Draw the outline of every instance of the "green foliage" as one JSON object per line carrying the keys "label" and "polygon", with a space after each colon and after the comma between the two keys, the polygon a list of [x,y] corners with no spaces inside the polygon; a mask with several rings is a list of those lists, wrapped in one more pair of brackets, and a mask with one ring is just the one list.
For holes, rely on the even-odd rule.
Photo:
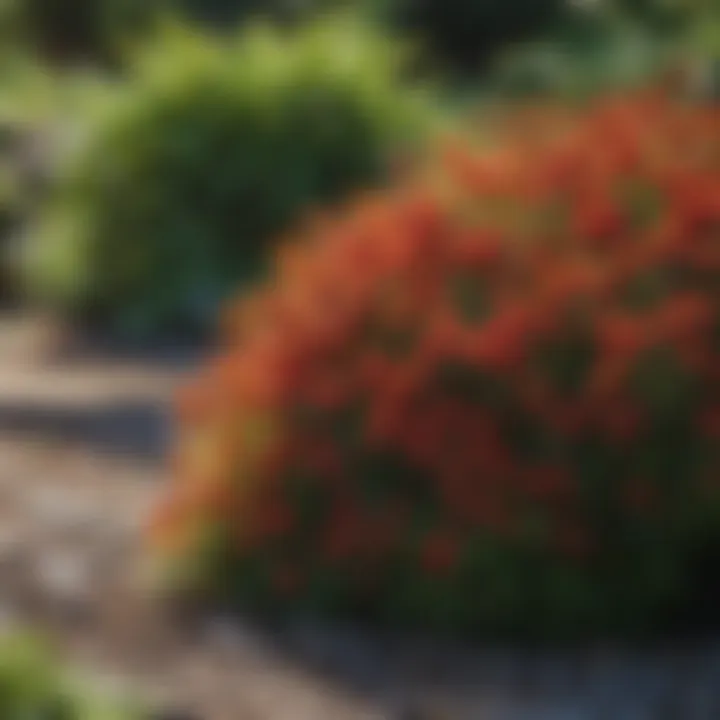
{"label": "green foliage", "polygon": [[349,20],[331,19],[287,35],[260,25],[222,43],[177,26],[136,57],[128,80],[99,105],[86,129],[87,141],[73,157],[33,245],[30,278],[54,301],[69,300],[74,308],[137,330],[176,323],[202,323],[216,311],[218,301],[240,281],[256,276],[272,240],[313,206],[339,200],[351,189],[381,181],[395,152],[414,140],[426,125],[430,115],[423,94],[404,87],[400,76],[401,56],[395,45]]}
{"label": "green foliage", "polygon": [[4,639],[0,645],[0,716],[5,720],[84,720],[136,720],[140,717],[134,711],[95,697],[91,693],[78,689],[60,672],[58,661],[44,644],[33,637],[21,635]]}
{"label": "green foliage", "polygon": [[97,73],[70,73],[52,72],[35,58],[14,48],[3,48],[0,52],[0,295],[17,299],[22,285],[22,268],[18,266],[22,249],[21,237],[52,184],[54,168],[72,136],[81,133],[85,115],[92,110],[100,88],[105,88]]}
{"label": "green foliage", "polygon": [[657,80],[669,73],[695,73],[706,74],[703,68],[718,55],[717,41],[720,18],[720,6],[697,1],[639,2],[619,1],[590,3],[569,16],[547,36],[501,52],[490,65],[490,71],[481,84],[488,95],[553,95],[569,98],[587,97],[603,92],[641,87]]}
{"label": "green foliage", "polygon": [[656,31],[665,34],[675,34],[685,26],[717,10],[716,0],[616,0],[617,6],[631,17],[644,23]]}
{"label": "green foliage", "polygon": [[459,0],[369,0],[354,5],[416,40],[425,50],[425,57],[431,68],[449,71],[446,77],[468,81],[483,79],[498,59],[509,55],[512,59],[504,61],[503,74],[513,74],[512,84],[517,85],[519,75],[524,76],[520,84],[558,88],[570,83],[598,91],[614,83],[635,82],[639,75],[647,75],[647,64],[657,61],[656,55],[667,50],[666,45],[686,36],[697,26],[706,27],[710,18],[720,7],[715,0],[564,0]]}
{"label": "green foliage", "polygon": [[505,95],[555,95],[563,97],[573,97],[593,95],[601,92],[642,86],[657,76],[676,56],[675,48],[662,40],[646,26],[630,21],[626,17],[599,7],[587,11],[562,27],[550,36],[500,54],[493,64],[486,82],[490,92]]}
{"label": "green foliage", "polygon": [[5,145],[12,136],[11,128],[2,127],[0,131],[0,298],[4,298],[8,293],[12,293],[14,279],[9,260],[9,242],[22,209],[22,202],[20,196],[20,185],[15,168],[11,159],[8,155]]}
{"label": "green foliage", "polygon": [[565,15],[567,4],[562,0],[442,0],[376,0],[373,4],[378,17],[419,41],[426,50],[426,56],[431,65],[460,74],[476,74],[498,50],[512,43],[525,41],[547,32]]}

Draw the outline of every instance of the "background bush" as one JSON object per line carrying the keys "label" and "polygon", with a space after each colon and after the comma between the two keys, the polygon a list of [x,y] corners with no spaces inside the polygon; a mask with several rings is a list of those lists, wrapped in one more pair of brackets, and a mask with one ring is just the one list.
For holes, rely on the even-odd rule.
{"label": "background bush", "polygon": [[471,78],[483,73],[496,55],[513,47],[552,36],[558,31],[572,32],[577,23],[583,24],[587,15],[610,14],[636,24],[662,38],[675,37],[698,19],[717,11],[714,0],[605,0],[573,3],[561,0],[426,0],[0,0],[0,36],[7,42],[24,45],[53,60],[119,61],[123,47],[154,30],[162,16],[181,15],[226,34],[242,24],[261,18],[282,24],[303,23],[342,8],[375,21],[387,29],[417,41],[429,68]]}
{"label": "background bush", "polygon": [[716,109],[641,96],[599,102],[580,114],[540,106],[500,118],[499,129],[486,129],[481,151],[461,141],[444,149],[442,166],[409,186],[363,202],[343,219],[309,228],[298,244],[282,247],[272,279],[227,317],[228,344],[182,399],[174,483],[152,526],[153,541],[178,583],[252,606],[349,613],[410,623],[476,630],[567,636],[615,631],[640,632],[694,602],[695,560],[711,546],[717,557],[719,524],[720,314],[720,151]]}
{"label": "background bush", "polygon": [[291,35],[261,27],[222,43],[177,28],[138,56],[130,77],[111,94],[110,101],[88,124],[87,141],[71,161],[32,248],[31,278],[49,297],[106,322],[136,329],[205,322],[227,291],[258,272],[269,244],[303,213],[310,212],[315,205],[337,201],[351,189],[381,182],[395,154],[415,142],[430,117],[422,95],[403,86],[400,57],[394,46],[357,24],[338,20],[317,23]]}
{"label": "background bush", "polygon": [[28,54],[5,48],[6,52],[0,52],[0,300],[16,305],[24,303],[22,256],[26,230],[54,184],[56,171],[78,131],[82,134],[85,114],[90,112],[99,96],[104,97],[105,82],[99,72],[58,74],[50,73],[45,65]]}
{"label": "background bush", "polygon": [[655,30],[663,34],[675,34],[684,26],[695,21],[696,19],[718,11],[716,3],[711,0],[618,0],[618,6],[632,17],[646,23]]}
{"label": "background bush", "polygon": [[619,2],[589,3],[569,14],[549,32],[518,45],[500,47],[490,60],[485,73],[473,79],[468,88],[471,98],[507,99],[522,96],[553,96],[568,99],[593,97],[601,93],[642,87],[674,78],[672,83],[689,91],[698,91],[705,96],[712,94],[713,62],[719,67],[720,50],[718,29],[720,21],[720,7],[690,2],[670,3],[674,20],[661,26],[647,16],[653,3],[638,4]]}
{"label": "background bush", "polygon": [[499,51],[492,61],[483,84],[490,93],[504,97],[522,95],[547,95],[563,97],[591,97],[603,92],[644,86],[657,79],[678,61],[678,47],[667,38],[659,36],[648,24],[631,19],[627,14],[618,12],[604,4],[597,4],[576,15],[574,19],[559,26],[551,34],[528,41],[521,46]]}
{"label": "background bush", "polygon": [[349,7],[360,10],[364,1],[326,0],[0,0],[0,38],[54,62],[97,62],[115,64],[122,60],[128,45],[132,46],[145,36],[153,34],[163,20],[173,17],[181,17],[224,34],[233,34],[238,26],[260,19],[280,24],[294,24],[310,21],[326,11]]}
{"label": "background bush", "polygon": [[5,260],[7,255],[9,242],[18,221],[18,217],[22,211],[22,205],[20,197],[20,184],[10,146],[14,143],[15,135],[14,128],[10,124],[0,127],[0,302],[4,300],[11,291],[11,287],[13,283],[12,274]]}
{"label": "background bush", "polygon": [[13,43],[54,62],[68,62],[89,61],[116,62],[120,56],[124,45],[130,39],[135,40],[154,26],[160,15],[172,9],[172,0],[0,0],[0,34]]}
{"label": "background bush", "polygon": [[[565,56],[564,72],[584,72],[588,77],[588,85],[592,85],[601,69],[598,63],[600,51],[603,60],[611,65],[611,73],[633,74],[633,58],[624,55],[624,69],[614,55],[618,42],[625,44],[632,33],[638,36],[635,44],[673,42],[695,24],[706,25],[707,18],[718,11],[715,0],[606,0],[570,2],[562,0],[450,0],[441,3],[430,0],[367,0],[354,5],[397,31],[416,40],[424,52],[426,67],[443,71],[447,81],[477,82],[485,77],[499,56],[510,55],[515,51],[523,57],[527,56],[526,46],[539,44],[553,47]],[[572,67],[576,55],[582,66],[592,62],[594,67],[577,70]],[[559,79],[561,70],[555,72]]]}
{"label": "background bush", "polygon": [[342,0],[176,0],[176,8],[182,11],[187,16],[212,25],[220,29],[231,28],[236,24],[260,17],[281,22],[294,22],[307,20],[324,11],[329,11],[348,5]]}
{"label": "background bush", "polygon": [[563,0],[446,0],[442,3],[431,0],[377,0],[374,4],[379,17],[417,40],[426,50],[426,56],[432,66],[460,74],[477,73],[498,50],[510,44],[528,40],[551,30],[562,18],[569,5]]}

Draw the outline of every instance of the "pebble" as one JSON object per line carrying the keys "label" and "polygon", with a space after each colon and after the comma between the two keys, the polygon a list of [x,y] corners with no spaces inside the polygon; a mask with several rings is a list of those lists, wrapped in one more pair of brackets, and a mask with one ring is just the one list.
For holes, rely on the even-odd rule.
{"label": "pebble", "polygon": [[77,493],[57,490],[41,490],[28,495],[27,501],[29,510],[46,529],[66,530],[70,529],[77,530],[81,529],[91,530],[99,526],[101,522],[97,510],[86,498],[80,497]]}
{"label": "pebble", "polygon": [[86,562],[76,555],[67,553],[46,553],[37,558],[35,569],[36,576],[42,587],[49,591],[51,596],[61,600],[76,600],[88,597],[90,593],[92,579]]}
{"label": "pebble", "polygon": [[258,660],[267,656],[268,652],[267,644],[259,634],[241,623],[234,618],[225,618],[221,616],[215,616],[205,623],[204,634],[209,647],[225,655],[240,655]]}

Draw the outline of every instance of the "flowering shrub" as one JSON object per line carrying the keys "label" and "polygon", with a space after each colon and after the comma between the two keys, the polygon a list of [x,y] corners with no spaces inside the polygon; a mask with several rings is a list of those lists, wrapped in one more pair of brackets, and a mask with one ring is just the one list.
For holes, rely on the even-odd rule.
{"label": "flowering shrub", "polygon": [[179,582],[262,607],[293,607],[351,612],[398,621],[503,631],[585,632],[639,627],[659,621],[683,602],[693,554],[718,530],[720,478],[720,141],[718,109],[684,105],[650,94],[604,101],[580,114],[540,108],[505,119],[483,149],[454,141],[427,175],[383,195],[367,197],[339,219],[318,218],[296,242],[282,247],[269,283],[230,311],[226,347],[182,397],[174,483],[152,521],[151,540]]}

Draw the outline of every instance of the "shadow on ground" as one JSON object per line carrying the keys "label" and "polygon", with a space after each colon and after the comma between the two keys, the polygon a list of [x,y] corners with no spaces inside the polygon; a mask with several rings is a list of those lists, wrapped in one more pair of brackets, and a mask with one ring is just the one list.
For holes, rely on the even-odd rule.
{"label": "shadow on ground", "polygon": [[0,432],[6,436],[14,436],[84,445],[97,452],[126,455],[151,460],[160,460],[164,453],[169,433],[169,423],[166,410],[158,405],[137,401],[102,404],[85,407],[67,407],[37,403],[4,403],[0,398]]}

